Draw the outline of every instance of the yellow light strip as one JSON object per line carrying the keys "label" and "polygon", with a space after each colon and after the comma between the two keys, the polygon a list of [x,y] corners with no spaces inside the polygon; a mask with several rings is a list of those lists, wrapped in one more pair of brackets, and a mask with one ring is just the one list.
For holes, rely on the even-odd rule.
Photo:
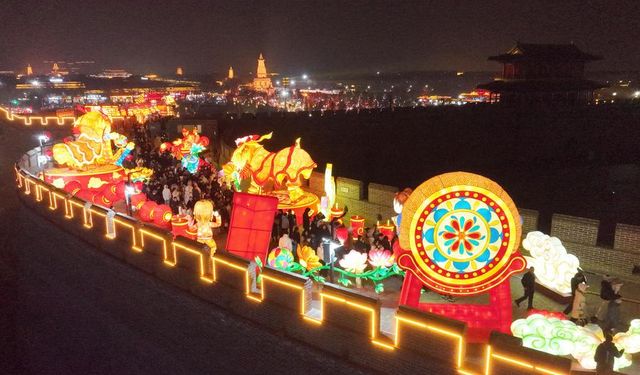
{"label": "yellow light strip", "polygon": [[19,120],[23,122],[23,125],[28,126],[32,125],[35,120],[39,121],[41,125],[45,126],[49,125],[49,120],[55,120],[58,125],[65,125],[65,123],[69,123],[69,125],[73,125],[75,121],[75,117],[69,116],[33,116],[15,115],[11,113],[7,108],[0,107],[0,111],[4,112],[5,118],[9,121],[15,121]]}
{"label": "yellow light strip", "polygon": [[324,292],[320,294],[321,300],[321,321],[323,320],[324,302],[324,298],[328,298],[337,302],[341,302],[353,307],[363,310],[368,311],[371,315],[371,339],[376,339],[377,335],[375,310],[368,306],[361,304],[349,301],[347,301],[343,298],[332,295]]}
{"label": "yellow light strip", "polygon": [[196,250],[183,245],[172,242],[173,254],[174,259],[177,266],[177,249],[179,248],[193,254],[197,255],[199,259],[200,267],[200,278],[205,281],[212,283],[215,280],[211,277],[207,277],[206,274],[205,263],[204,256],[201,251]]}
{"label": "yellow light strip", "polygon": [[38,184],[37,187],[37,197],[38,195],[37,201],[40,202],[44,199],[43,198],[42,191],[45,190],[50,194],[50,189],[44,184]]}
{"label": "yellow light strip", "polygon": [[115,224],[120,224],[131,229],[132,239],[132,249],[137,252],[141,252],[142,248],[139,247],[137,243],[136,236],[136,232],[135,227],[131,224],[124,221],[116,217],[115,216],[113,220],[114,224],[114,232],[115,234],[113,238],[117,237],[117,225]]}
{"label": "yellow light strip", "polygon": [[450,337],[457,339],[458,343],[458,347],[456,355],[456,364],[458,369],[462,368],[463,362],[464,338],[463,336],[457,333],[450,331],[437,327],[418,321],[400,316],[396,315],[396,325],[394,342],[397,347],[399,345],[400,337],[399,332],[400,326],[400,322],[406,323],[431,331]]}
{"label": "yellow light strip", "polygon": [[395,350],[395,347],[392,345],[387,344],[382,342],[375,339],[370,340],[373,344],[383,348],[387,350],[391,350],[391,351]]}
{"label": "yellow light strip", "polygon": [[300,302],[300,314],[304,315],[306,311],[305,300],[305,292],[304,288],[298,285],[285,281],[263,274],[261,276],[261,292],[262,300],[266,299],[265,298],[265,293],[264,280],[269,280],[276,283],[301,291]]}
{"label": "yellow light strip", "polygon": [[[70,199],[67,200],[69,207],[69,218],[74,218],[73,206],[80,207],[84,212],[84,205],[74,201]],[[86,224],[86,219],[85,222]]]}
{"label": "yellow light strip", "polygon": [[[562,373],[547,369],[543,367],[539,367],[536,365],[529,362],[526,362],[519,359],[504,355],[493,352],[490,357],[515,365],[516,366],[534,370],[538,372],[550,375],[567,375]],[[489,368],[489,366],[486,367]]]}
{"label": "yellow light strip", "polygon": [[492,353],[491,355],[492,357],[515,365],[521,367],[523,367],[527,368],[534,369],[534,366],[528,363],[524,362],[508,357]]}
{"label": "yellow light strip", "polygon": [[248,269],[242,267],[233,263],[218,258],[214,256],[212,259],[213,260],[214,278],[213,280],[216,281],[217,280],[216,265],[219,262],[239,271],[244,272],[245,276],[245,295],[252,300],[261,302],[261,300],[256,298],[256,297],[251,295],[250,284]]}
{"label": "yellow light strip", "polygon": [[63,195],[57,192],[51,192],[50,195],[50,207],[48,207],[52,210],[57,210],[58,208],[58,203],[57,199],[62,199],[65,207],[65,216],[66,214],[66,197]]}
{"label": "yellow light strip", "polygon": [[149,236],[158,240],[162,241],[163,249],[163,260],[165,263],[169,263],[173,266],[175,265],[175,261],[172,263],[166,260],[169,255],[167,249],[167,243],[166,239],[161,236],[155,234],[146,230],[141,228],[140,230],[139,228],[141,242],[141,246],[144,250],[145,244],[145,235]]}

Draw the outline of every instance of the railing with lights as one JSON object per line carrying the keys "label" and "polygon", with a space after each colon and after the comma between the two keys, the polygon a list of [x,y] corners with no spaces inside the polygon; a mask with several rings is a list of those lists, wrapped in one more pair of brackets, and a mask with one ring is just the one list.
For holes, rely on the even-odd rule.
{"label": "railing with lights", "polygon": [[469,362],[465,340],[466,324],[400,305],[392,318],[392,332],[382,332],[381,327],[381,308],[379,300],[339,286],[327,284],[316,294],[317,304],[312,303],[312,280],[300,275],[265,267],[260,276],[256,278],[256,267],[252,262],[220,250],[214,256],[200,243],[181,237],[173,238],[172,234],[157,227],[139,222],[134,218],[85,201],[42,181],[28,164],[33,156],[25,156],[15,167],[17,189],[22,200],[25,204],[94,246],[131,264],[259,324],[284,333],[290,337],[341,356],[345,356],[354,362],[379,371],[399,373],[453,373],[486,375],[506,373],[519,374],[570,374],[571,361],[522,347],[518,339],[493,335],[490,345],[485,346],[482,358]]}

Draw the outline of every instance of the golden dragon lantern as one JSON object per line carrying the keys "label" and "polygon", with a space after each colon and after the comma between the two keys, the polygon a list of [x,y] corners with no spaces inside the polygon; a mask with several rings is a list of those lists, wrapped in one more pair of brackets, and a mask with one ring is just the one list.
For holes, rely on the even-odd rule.
{"label": "golden dragon lantern", "polygon": [[[111,123],[106,116],[98,112],[89,112],[76,119],[73,130],[76,135],[76,139],[56,144],[52,147],[53,158],[60,165],[65,165],[73,169],[82,170],[86,170],[92,167],[110,164],[118,164],[122,156],[132,150],[135,146],[132,142],[128,142],[126,136],[111,131]],[[113,152],[112,146],[112,141],[118,151]]]}
{"label": "golden dragon lantern", "polygon": [[293,145],[275,152],[271,152],[265,149],[261,142],[272,137],[272,133],[260,136],[255,135],[238,138],[235,142],[237,146],[232,155],[230,161],[223,168],[227,182],[236,185],[236,190],[241,190],[241,181],[250,181],[247,192],[257,194],[265,193],[268,185],[273,184],[272,190],[274,191],[286,189],[289,202],[294,203],[298,201],[305,195],[301,188],[301,178],[309,179],[313,169],[317,166],[308,153],[300,147],[300,138],[297,139]]}

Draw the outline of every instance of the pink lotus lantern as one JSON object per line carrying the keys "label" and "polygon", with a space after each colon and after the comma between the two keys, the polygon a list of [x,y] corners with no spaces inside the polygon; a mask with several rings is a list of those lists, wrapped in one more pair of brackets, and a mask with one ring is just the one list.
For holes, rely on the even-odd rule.
{"label": "pink lotus lantern", "polygon": [[350,222],[352,233],[353,238],[356,239],[360,236],[364,234],[364,230],[365,220],[364,218],[358,215],[354,215],[356,216],[351,216],[350,221]]}

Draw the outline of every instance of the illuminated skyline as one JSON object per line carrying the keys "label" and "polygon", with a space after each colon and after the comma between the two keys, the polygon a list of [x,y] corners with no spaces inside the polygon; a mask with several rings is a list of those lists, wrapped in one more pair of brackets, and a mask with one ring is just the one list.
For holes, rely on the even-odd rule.
{"label": "illuminated skyline", "polygon": [[380,71],[432,70],[496,70],[486,57],[509,48],[517,41],[552,43],[575,43],[583,49],[605,56],[605,60],[593,65],[593,70],[636,70],[640,64],[640,51],[631,47],[640,36],[636,14],[640,14],[640,4],[631,1],[601,2],[523,2],[501,1],[483,2],[373,1],[341,1],[307,2],[289,1],[255,2],[243,1],[202,3],[186,1],[167,4],[149,1],[107,3],[99,1],[72,2],[64,0],[44,3],[26,0],[5,3],[0,48],[11,53],[0,56],[0,69],[24,69],[28,63],[36,66],[45,60],[96,60],[96,68],[121,68],[137,73],[153,72],[168,73],[181,66],[188,72],[197,73],[225,72],[231,64],[240,76],[254,70],[255,56],[261,52],[269,57],[271,69],[291,74],[309,72],[345,73]]}

